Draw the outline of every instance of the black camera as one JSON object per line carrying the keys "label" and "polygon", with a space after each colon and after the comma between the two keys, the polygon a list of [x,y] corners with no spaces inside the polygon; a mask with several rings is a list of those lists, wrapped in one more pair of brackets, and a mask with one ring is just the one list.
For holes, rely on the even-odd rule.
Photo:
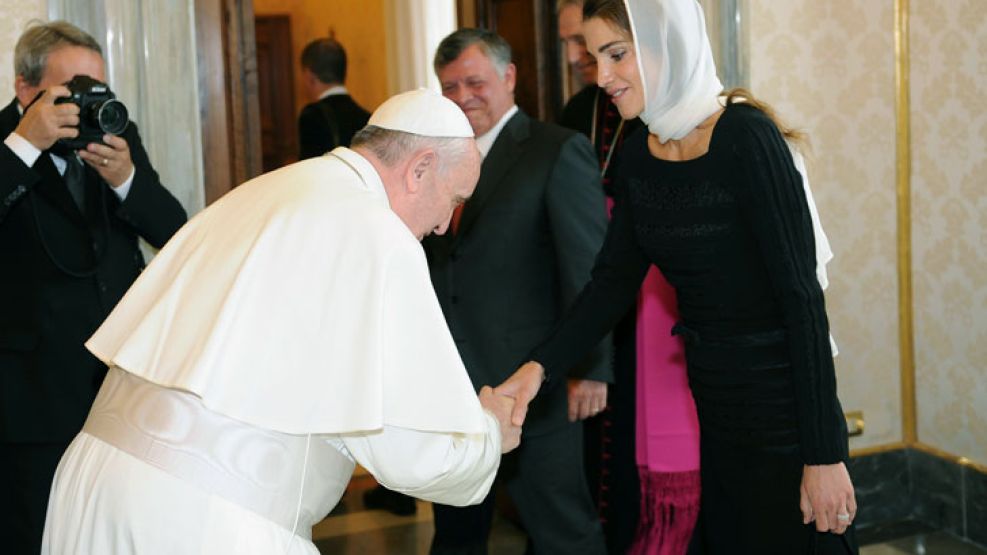
{"label": "black camera", "polygon": [[85,75],[77,75],[63,85],[70,90],[70,96],[55,99],[56,104],[73,103],[79,106],[79,133],[77,137],[59,139],[59,143],[73,150],[85,149],[89,143],[104,144],[102,138],[106,134],[120,135],[125,131],[129,123],[129,114],[123,103],[117,99],[106,84]]}

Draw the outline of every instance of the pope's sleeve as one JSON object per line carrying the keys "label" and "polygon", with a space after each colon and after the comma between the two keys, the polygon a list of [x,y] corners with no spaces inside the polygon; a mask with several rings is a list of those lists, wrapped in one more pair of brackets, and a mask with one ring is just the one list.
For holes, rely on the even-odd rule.
{"label": "pope's sleeve", "polygon": [[500,459],[500,434],[498,422],[490,413],[484,412],[487,429],[485,434],[426,432],[391,426],[372,432],[345,434],[340,437],[345,447],[356,461],[373,475],[377,481],[389,489],[434,502],[457,506],[477,504],[486,496],[494,480]]}
{"label": "pope's sleeve", "polygon": [[480,502],[488,492],[499,466],[501,437],[498,421],[483,409],[472,386],[444,319],[429,278],[424,252],[407,230],[394,228],[391,238],[382,290],[381,314],[375,320],[381,328],[377,333],[381,353],[382,425],[379,429],[344,434],[340,436],[351,455],[386,487],[417,497],[450,505],[474,504]]}
{"label": "pope's sleeve", "polygon": [[382,424],[423,431],[473,433],[482,433],[487,430],[482,409],[444,318],[429,277],[425,256],[419,243],[405,230],[405,238],[395,237],[395,248],[389,253],[379,316],[374,319],[378,327],[376,343],[380,351],[382,401]]}

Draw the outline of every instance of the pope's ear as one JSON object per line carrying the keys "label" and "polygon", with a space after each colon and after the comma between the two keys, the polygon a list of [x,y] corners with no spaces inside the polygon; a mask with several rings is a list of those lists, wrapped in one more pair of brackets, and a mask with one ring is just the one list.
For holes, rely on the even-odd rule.
{"label": "pope's ear", "polygon": [[410,192],[416,192],[423,184],[428,173],[435,170],[437,163],[437,156],[434,150],[430,149],[426,149],[415,155],[409,167],[409,182]]}

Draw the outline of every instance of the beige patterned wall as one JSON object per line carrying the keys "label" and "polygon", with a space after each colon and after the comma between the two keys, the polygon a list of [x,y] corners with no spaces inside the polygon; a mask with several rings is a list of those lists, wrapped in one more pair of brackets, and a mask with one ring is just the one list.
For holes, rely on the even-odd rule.
{"label": "beige patterned wall", "polygon": [[911,2],[911,98],[913,238],[918,435],[922,442],[987,465],[987,3],[983,0],[923,0]]}
{"label": "beige patterned wall", "polygon": [[13,49],[19,36],[23,32],[26,23],[32,19],[46,19],[47,0],[0,0],[0,104],[0,108],[7,105],[14,95]]}
{"label": "beige patterned wall", "polygon": [[812,0],[750,1],[748,5],[751,88],[756,95],[772,104],[789,124],[808,132],[811,139],[810,180],[824,225],[836,256],[828,267],[831,284],[826,295],[832,330],[840,349],[837,364],[840,397],[845,410],[863,410],[867,426],[864,436],[850,440],[853,449],[901,441],[901,420],[896,253],[894,69],[892,1]]}

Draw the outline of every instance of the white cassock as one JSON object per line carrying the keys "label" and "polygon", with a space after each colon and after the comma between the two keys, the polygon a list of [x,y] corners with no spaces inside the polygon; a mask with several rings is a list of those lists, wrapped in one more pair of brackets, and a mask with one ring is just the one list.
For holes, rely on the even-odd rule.
{"label": "white cassock", "polygon": [[342,147],[329,155],[295,164],[246,182],[193,219],[165,246],[86,345],[111,368],[85,426],[61,459],[52,487],[42,553],[318,553],[309,539],[311,528],[339,501],[357,461],[389,488],[449,505],[479,503],[489,490],[501,457],[498,421],[480,406],[435,298],[421,245],[389,206],[381,179],[367,159]]}

